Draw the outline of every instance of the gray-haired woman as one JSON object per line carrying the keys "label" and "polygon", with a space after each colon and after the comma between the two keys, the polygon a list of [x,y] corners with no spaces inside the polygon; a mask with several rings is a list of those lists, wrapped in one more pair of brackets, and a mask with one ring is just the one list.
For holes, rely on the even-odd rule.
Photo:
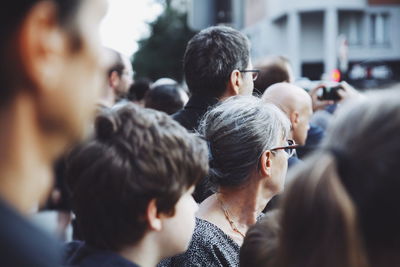
{"label": "gray-haired woman", "polygon": [[277,108],[271,104],[266,104],[256,97],[248,96],[237,96],[224,101],[206,114],[201,123],[200,132],[209,143],[210,152],[210,173],[209,178],[216,188],[216,192],[201,203],[196,221],[196,227],[188,252],[162,263],[163,266],[239,266],[239,249],[245,234],[249,227],[254,224],[269,200],[283,189],[287,168],[287,161],[295,146],[288,139],[290,124],[286,116]]}

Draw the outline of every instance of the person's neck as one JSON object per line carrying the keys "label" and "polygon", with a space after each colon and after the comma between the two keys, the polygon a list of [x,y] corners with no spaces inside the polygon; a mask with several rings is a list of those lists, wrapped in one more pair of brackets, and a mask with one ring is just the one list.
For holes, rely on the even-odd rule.
{"label": "person's neck", "polygon": [[47,143],[51,144],[53,140],[46,140],[40,133],[38,120],[36,115],[33,111],[34,105],[28,96],[23,95],[15,97],[15,101],[0,111],[0,123],[2,126],[0,133],[0,197],[10,205],[16,209],[21,213],[28,213],[40,203],[44,201],[50,189],[52,181],[52,171],[51,167],[52,159],[50,155],[54,152],[51,147],[46,145]]}
{"label": "person's neck", "polygon": [[238,227],[247,228],[252,225],[256,223],[258,217],[269,201],[272,197],[272,194],[265,192],[265,188],[263,188],[263,184],[258,182],[251,182],[255,179],[250,179],[249,183],[242,187],[234,188],[221,188],[217,194],[217,196],[233,218],[232,218],[238,225]]}
{"label": "person's neck", "polygon": [[157,265],[161,261],[163,257],[162,257],[160,252],[155,245],[154,240],[157,240],[150,234],[146,234],[136,245],[125,248],[118,253],[119,255],[132,262],[142,267],[153,267]]}
{"label": "person's neck", "polygon": [[114,89],[110,87],[109,86],[106,90],[106,94],[101,97],[100,101],[99,101],[101,105],[108,107],[112,107],[115,104],[116,100],[116,96],[114,92]]}

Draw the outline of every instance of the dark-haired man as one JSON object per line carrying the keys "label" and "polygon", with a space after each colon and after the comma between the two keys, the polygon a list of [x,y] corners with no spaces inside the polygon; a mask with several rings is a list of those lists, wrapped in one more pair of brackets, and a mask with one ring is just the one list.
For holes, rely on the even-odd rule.
{"label": "dark-haired man", "polygon": [[[258,77],[258,71],[253,69],[252,63],[250,57],[250,46],[249,41],[245,35],[234,29],[224,26],[213,26],[205,29],[201,31],[192,38],[187,45],[184,57],[184,71],[185,77],[191,96],[188,102],[184,108],[173,115],[173,118],[190,131],[196,131],[198,127],[200,120],[209,108],[228,97],[236,95],[251,95],[254,87],[253,81]],[[195,201],[200,202],[211,194],[207,184],[207,178],[203,178],[199,183],[194,194]]]}
{"label": "dark-haired man", "polygon": [[203,30],[194,36],[189,42],[186,49],[184,57],[184,71],[185,77],[191,96],[186,106],[180,111],[173,115],[173,118],[190,131],[196,130],[200,119],[205,113],[209,107],[214,105],[225,98],[236,95],[250,95],[253,91],[253,81],[258,76],[258,71],[254,70],[250,58],[250,46],[247,37],[238,31],[228,27],[222,26],[215,26]]}
{"label": "dark-haired man", "polygon": [[0,113],[0,122],[2,126],[0,141],[0,260],[2,266],[57,266],[58,257],[57,248],[53,240],[29,223],[24,217],[46,199],[52,185],[52,163],[68,145],[82,138],[87,124],[94,112],[99,90],[104,81],[104,63],[100,55],[101,48],[97,29],[106,9],[106,0],[50,0],[46,1],[36,0],[15,0],[9,2],[0,9]]}

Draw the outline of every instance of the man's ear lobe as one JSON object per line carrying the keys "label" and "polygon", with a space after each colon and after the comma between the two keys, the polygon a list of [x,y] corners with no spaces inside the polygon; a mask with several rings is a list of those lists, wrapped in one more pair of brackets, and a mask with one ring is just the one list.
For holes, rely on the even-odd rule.
{"label": "man's ear lobe", "polygon": [[17,45],[21,55],[21,66],[29,80],[37,88],[43,89],[50,88],[57,83],[59,78],[56,73],[62,73],[62,69],[64,62],[62,62],[66,57],[66,53],[68,48],[67,37],[66,33],[61,30],[57,20],[57,9],[54,3],[50,1],[40,1],[31,9],[22,24],[18,39],[17,40]]}
{"label": "man's ear lobe", "polygon": [[117,87],[120,80],[120,79],[119,75],[117,71],[112,71],[112,74],[111,72],[109,80],[109,84],[112,88],[116,88]]}
{"label": "man's ear lobe", "polygon": [[290,120],[293,128],[295,128],[299,122],[299,113],[297,111],[293,111],[290,115]]}
{"label": "man's ear lobe", "polygon": [[271,165],[271,160],[272,152],[268,150],[264,152],[263,152],[262,156],[261,154],[259,165],[260,163],[260,171],[262,175],[262,176],[266,176],[270,177],[272,174]]}
{"label": "man's ear lobe", "polygon": [[239,94],[239,90],[241,85],[241,76],[239,71],[238,70],[234,70],[233,72],[232,70],[229,81],[229,85],[228,87],[230,88],[231,92],[230,92],[232,96],[237,95]]}
{"label": "man's ear lobe", "polygon": [[162,228],[162,222],[161,217],[158,211],[156,203],[156,199],[152,199],[148,204],[146,212],[146,218],[148,223],[148,227],[152,230],[156,231],[160,231]]}

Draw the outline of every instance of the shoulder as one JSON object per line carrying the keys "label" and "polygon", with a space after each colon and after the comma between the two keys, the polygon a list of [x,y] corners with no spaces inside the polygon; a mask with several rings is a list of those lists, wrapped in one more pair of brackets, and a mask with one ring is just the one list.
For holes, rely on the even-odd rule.
{"label": "shoulder", "polygon": [[239,246],[227,236],[216,226],[204,220],[196,218],[196,227],[190,244],[188,250],[184,253],[161,262],[160,266],[164,267],[169,266],[237,266],[238,262]]}
{"label": "shoulder", "polygon": [[59,263],[60,255],[59,256],[60,246],[54,239],[10,208],[3,203],[0,202],[0,255],[0,260],[4,266],[55,266]]}

